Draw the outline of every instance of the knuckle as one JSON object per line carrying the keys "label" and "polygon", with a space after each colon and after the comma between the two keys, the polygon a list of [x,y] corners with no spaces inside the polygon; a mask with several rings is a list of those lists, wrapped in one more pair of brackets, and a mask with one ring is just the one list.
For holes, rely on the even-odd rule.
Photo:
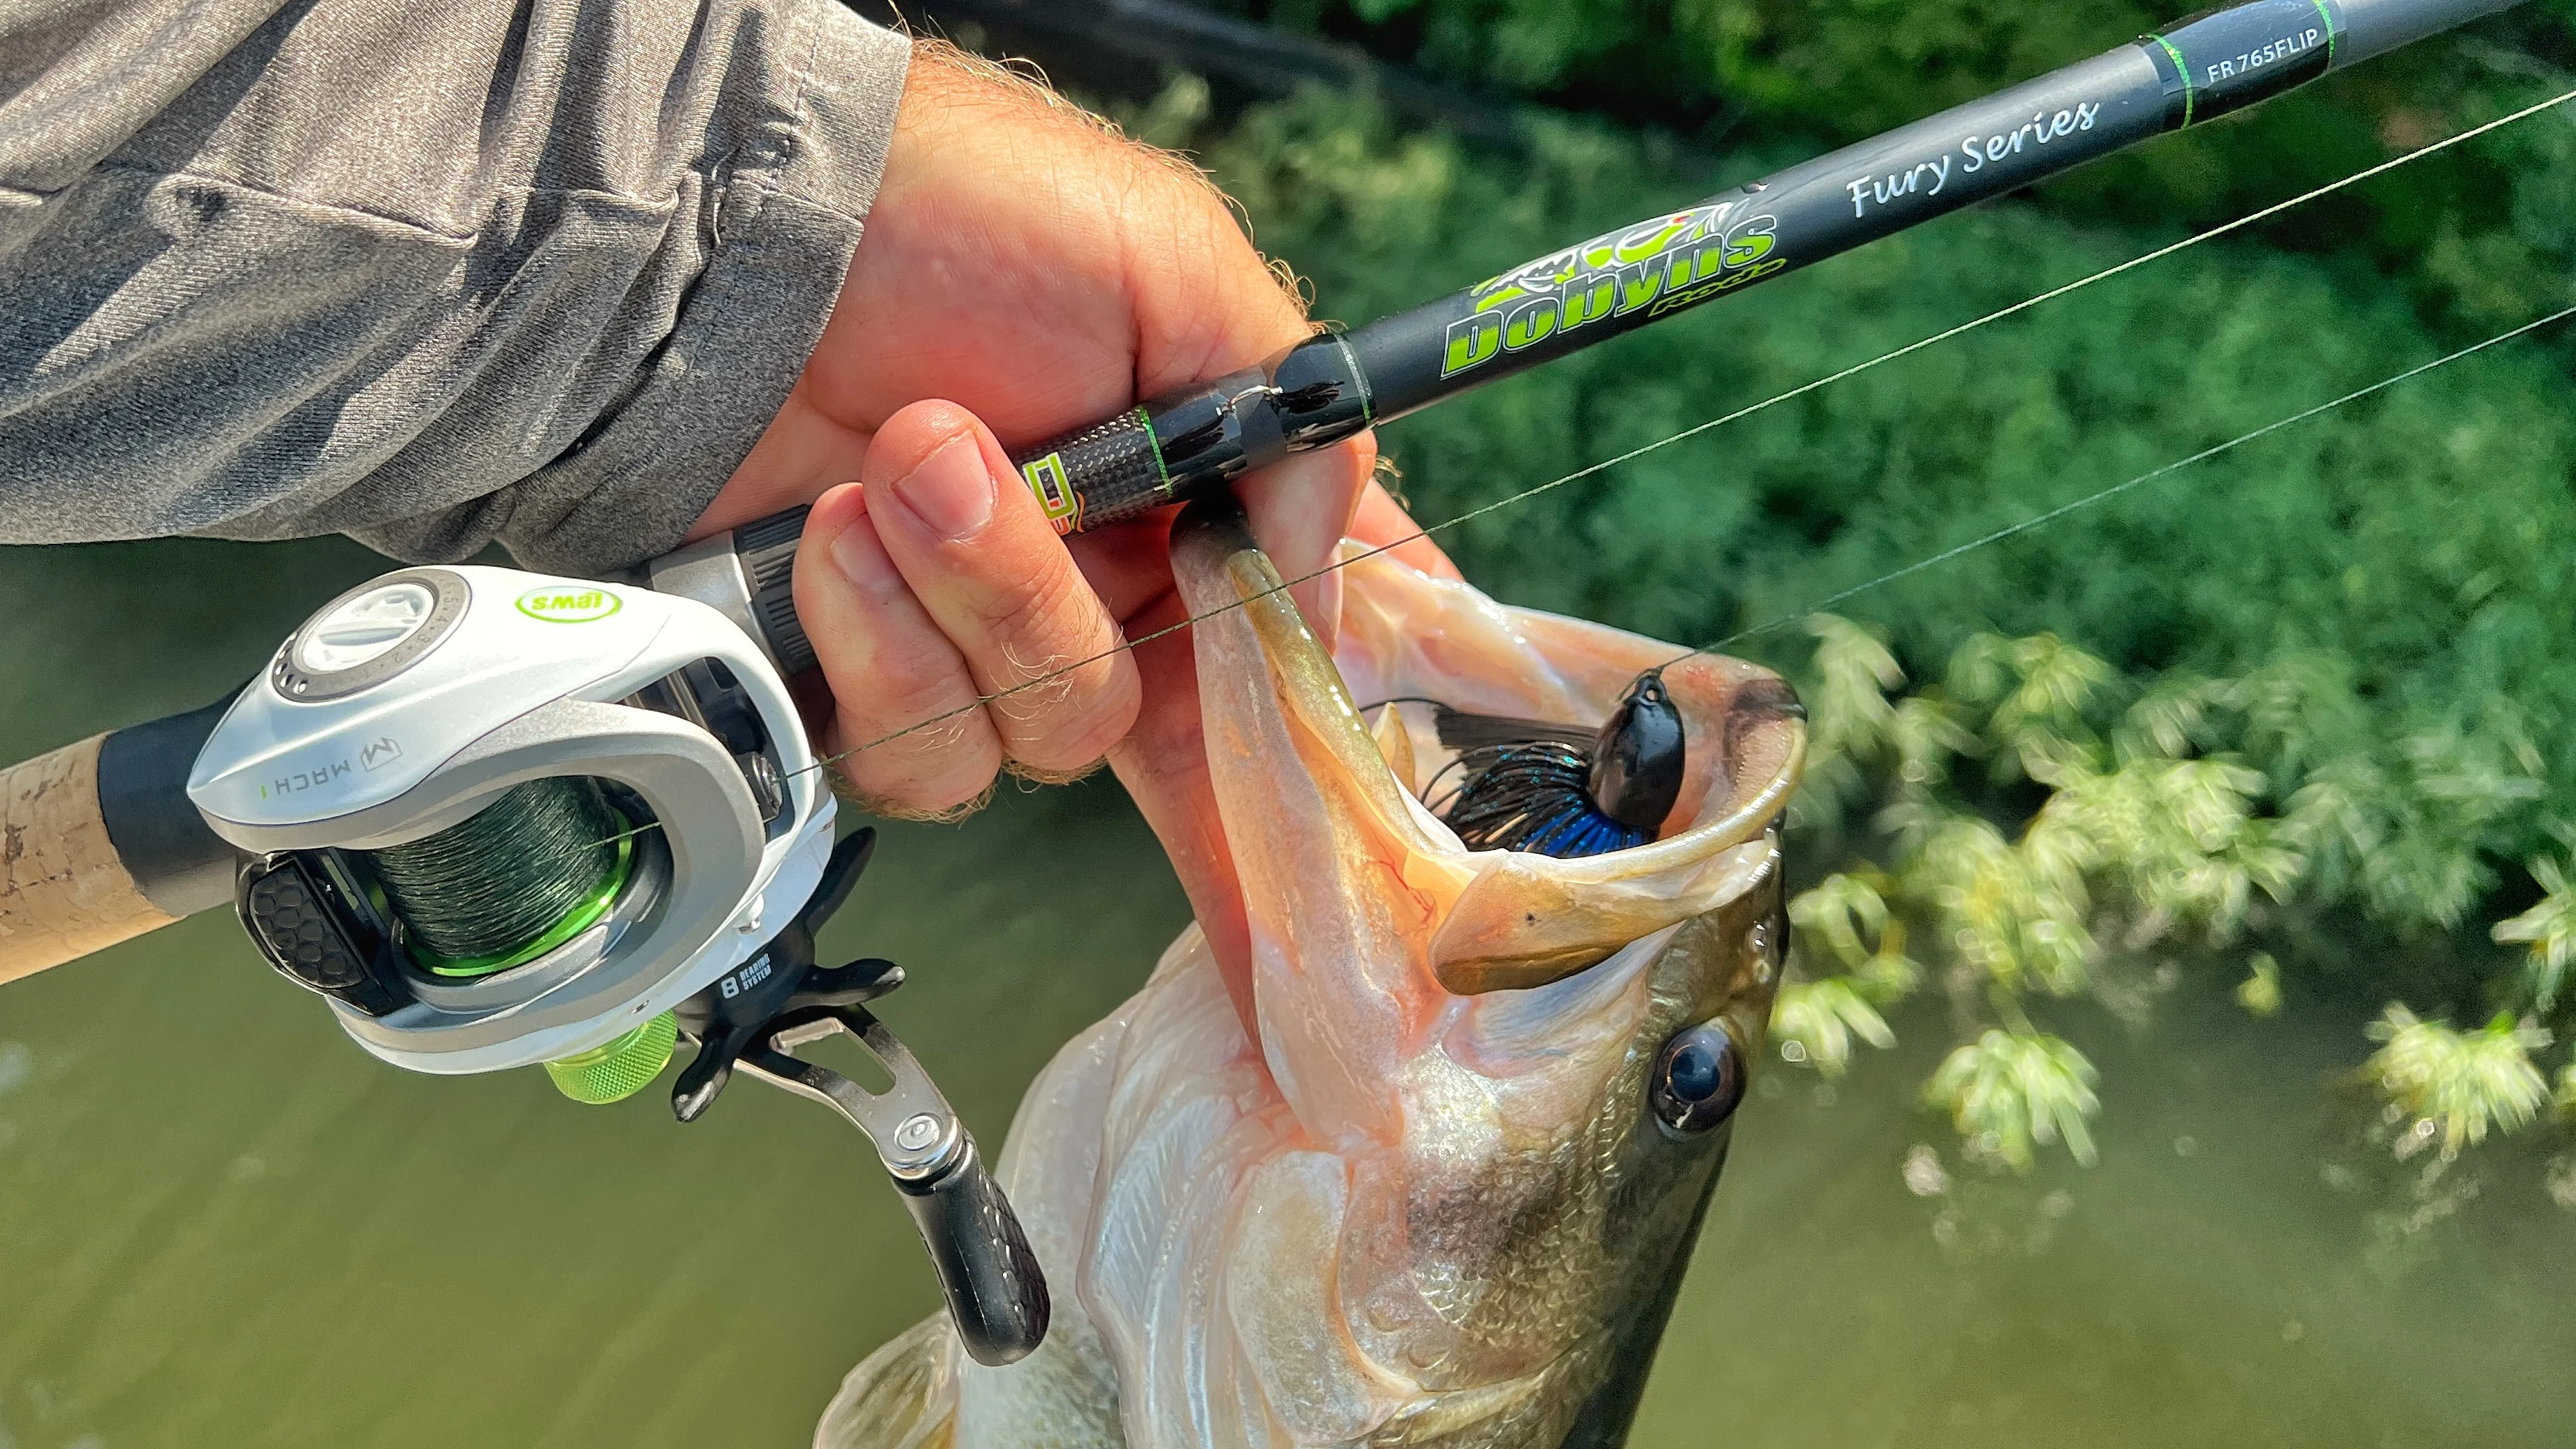
{"label": "knuckle", "polygon": [[1083,605],[1098,608],[1067,553],[1060,557],[1045,559],[1039,566],[992,577],[974,607],[976,622],[998,645],[1037,648],[1049,634],[1066,632],[1065,624],[1080,619]]}
{"label": "knuckle", "polygon": [[843,747],[886,757],[931,754],[956,746],[981,719],[980,700],[960,658],[934,633],[907,645],[881,639],[841,652],[825,666],[834,701],[837,734]]}
{"label": "knuckle", "polygon": [[825,670],[842,715],[910,724],[932,713],[973,702],[976,693],[961,657],[945,638],[925,623],[919,627],[849,632],[824,653]]}
{"label": "knuckle", "polygon": [[988,690],[1012,692],[1014,718],[1030,705],[1042,710],[1063,699],[1079,696],[1111,660],[1096,658],[1116,645],[1116,625],[1068,556],[1034,576],[1012,581],[980,620],[985,646],[978,657]]}
{"label": "knuckle", "polygon": [[946,819],[969,813],[993,788],[1003,763],[1001,752],[977,716],[970,713],[891,738],[841,760],[837,767],[847,788],[869,812],[893,818]]}
{"label": "knuckle", "polygon": [[1142,699],[1132,670],[1116,659],[1106,659],[1048,679],[1041,684],[992,703],[989,707],[1015,761],[1047,772],[1086,768],[1099,759],[1132,725]]}
{"label": "knuckle", "polygon": [[886,651],[855,677],[855,685],[831,690],[846,713],[858,713],[894,726],[925,721],[933,715],[974,703],[974,687],[949,651]]}
{"label": "knuckle", "polygon": [[835,699],[847,730],[855,726],[866,740],[893,733],[888,745],[908,741],[913,752],[928,753],[957,744],[978,714],[978,697],[969,682],[954,667],[916,674],[893,671],[864,676],[856,689],[835,689]]}

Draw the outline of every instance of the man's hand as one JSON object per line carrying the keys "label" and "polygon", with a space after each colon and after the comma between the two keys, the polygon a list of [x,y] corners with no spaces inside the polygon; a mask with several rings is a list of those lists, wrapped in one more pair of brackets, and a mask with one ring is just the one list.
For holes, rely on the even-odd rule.
{"label": "man's hand", "polygon": [[[859,750],[838,764],[846,782],[877,812],[934,817],[973,808],[1005,768],[1039,779],[1068,779],[1108,757],[1162,838],[1234,983],[1243,981],[1241,909],[1208,786],[1187,633],[1109,655],[1118,643],[1181,618],[1166,551],[1167,515],[1065,540],[1054,534],[1005,453],[1114,413],[1144,397],[1259,362],[1307,335],[1300,309],[1240,230],[1220,195],[1184,164],[1113,136],[1028,83],[937,47],[917,48],[882,184],[833,316],[789,401],[699,523],[705,534],[813,500],[796,568],[796,604],[836,703],[825,751]],[[1239,486],[1257,537],[1288,577],[1319,569],[1354,520],[1375,461],[1366,436],[1265,469]],[[1310,622],[1329,639],[1338,617],[1338,580],[1330,575],[1295,590]],[[1373,531],[1403,531],[1402,514],[1379,494],[1368,511]],[[978,699],[1060,670],[1062,676],[982,707]]]}

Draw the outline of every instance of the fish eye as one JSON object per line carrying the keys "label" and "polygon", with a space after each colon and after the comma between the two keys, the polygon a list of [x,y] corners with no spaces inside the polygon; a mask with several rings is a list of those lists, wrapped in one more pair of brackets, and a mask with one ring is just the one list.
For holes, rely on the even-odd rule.
{"label": "fish eye", "polygon": [[1658,1121],[1672,1134],[1696,1135],[1713,1129],[1728,1119],[1742,1099],[1746,1081],[1741,1055],[1724,1029],[1715,1023],[1703,1023],[1674,1034],[1661,1049],[1652,1078],[1651,1098]]}

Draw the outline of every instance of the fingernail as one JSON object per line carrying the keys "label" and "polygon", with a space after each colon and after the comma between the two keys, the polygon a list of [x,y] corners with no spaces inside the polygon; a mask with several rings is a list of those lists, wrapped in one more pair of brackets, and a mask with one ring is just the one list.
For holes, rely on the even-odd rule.
{"label": "fingernail", "polygon": [[990,518],[995,504],[993,483],[973,434],[960,433],[941,445],[893,485],[895,497],[935,534],[946,539],[962,539],[979,531]]}
{"label": "fingernail", "polygon": [[828,552],[834,566],[853,584],[865,593],[879,595],[905,587],[899,571],[878,536],[873,522],[863,515],[856,518],[828,543]]}

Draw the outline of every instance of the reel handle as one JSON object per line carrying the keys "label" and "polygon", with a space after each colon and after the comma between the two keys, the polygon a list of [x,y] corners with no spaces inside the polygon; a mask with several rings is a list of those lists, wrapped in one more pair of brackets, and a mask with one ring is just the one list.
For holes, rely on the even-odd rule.
{"label": "reel handle", "polygon": [[974,1140],[961,1132],[961,1149],[956,1164],[934,1182],[918,1183],[895,1179],[941,1283],[953,1325],[969,1354],[980,1364],[999,1367],[1022,1359],[1043,1341],[1051,1316],[1051,1298],[1041,1268],[1006,1197],[982,1165]]}
{"label": "reel handle", "polygon": [[[857,1005],[818,1004],[794,1009],[761,1028],[761,1040],[738,1058],[742,1071],[831,1108],[869,1139],[903,1200],[929,1253],[961,1341],[977,1362],[998,1368],[1023,1358],[1043,1341],[1051,1317],[1051,1300],[1043,1272],[1007,1199],[982,1164],[976,1144],[913,1055],[878,1018]],[[793,1055],[795,1048],[839,1033],[853,1037],[885,1068],[893,1083],[884,1093],[871,1092],[840,1073]]]}

